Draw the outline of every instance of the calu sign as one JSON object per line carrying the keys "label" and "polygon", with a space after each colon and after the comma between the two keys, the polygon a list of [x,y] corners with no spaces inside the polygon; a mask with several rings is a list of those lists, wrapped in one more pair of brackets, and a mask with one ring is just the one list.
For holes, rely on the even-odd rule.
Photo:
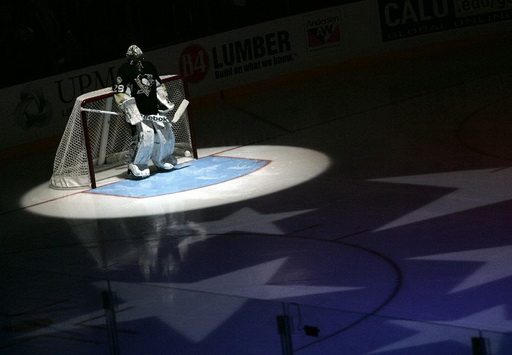
{"label": "calu sign", "polygon": [[379,0],[379,8],[382,37],[383,41],[394,40],[464,27],[479,25],[502,21],[512,20],[512,0],[387,0]]}
{"label": "calu sign", "polygon": [[383,41],[392,40],[402,38],[445,30],[453,20],[454,17],[453,4],[452,0],[379,0],[379,7]]}

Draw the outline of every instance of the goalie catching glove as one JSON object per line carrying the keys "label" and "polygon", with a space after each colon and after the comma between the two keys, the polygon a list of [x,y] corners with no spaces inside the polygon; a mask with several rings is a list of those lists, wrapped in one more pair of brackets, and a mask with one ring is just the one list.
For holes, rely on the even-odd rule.
{"label": "goalie catching glove", "polygon": [[161,113],[167,113],[171,111],[174,107],[174,104],[169,101],[167,91],[165,85],[159,85],[157,88],[157,97],[159,101],[159,102],[166,108],[157,110]]}

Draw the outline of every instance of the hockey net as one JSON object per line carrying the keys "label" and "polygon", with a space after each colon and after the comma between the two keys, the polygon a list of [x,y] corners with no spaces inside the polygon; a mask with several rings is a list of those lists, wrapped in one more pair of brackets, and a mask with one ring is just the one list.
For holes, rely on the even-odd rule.
{"label": "hockey net", "polygon": [[[114,93],[110,87],[81,95],[76,100],[56,153],[52,175],[50,181],[50,187],[60,189],[96,187],[96,174],[126,164],[131,142],[133,138],[130,126],[114,100]],[[174,154],[178,158],[185,156],[197,157],[197,150],[195,145],[192,119],[187,108],[178,122],[172,124],[176,142]],[[162,76],[162,81],[165,83],[170,101],[175,105],[173,110],[167,114],[170,121],[182,101],[189,98],[186,84],[182,77],[178,75]]]}

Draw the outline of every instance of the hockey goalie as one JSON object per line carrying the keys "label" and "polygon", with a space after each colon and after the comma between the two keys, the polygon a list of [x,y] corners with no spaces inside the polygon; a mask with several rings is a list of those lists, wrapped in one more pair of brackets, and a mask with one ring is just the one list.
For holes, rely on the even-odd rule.
{"label": "hockey goalie", "polygon": [[151,62],[145,60],[142,50],[137,45],[131,45],[128,49],[126,55],[128,62],[122,65],[118,71],[114,88],[114,97],[121,110],[125,115],[126,121],[131,125],[133,140],[129,154],[128,175],[130,179],[144,179],[150,176],[149,166],[151,161],[161,171],[171,171],[178,162],[173,154],[175,142],[175,136],[172,128],[172,124],[165,115],[174,108],[174,104],[169,102],[166,88],[163,84],[155,67]]}

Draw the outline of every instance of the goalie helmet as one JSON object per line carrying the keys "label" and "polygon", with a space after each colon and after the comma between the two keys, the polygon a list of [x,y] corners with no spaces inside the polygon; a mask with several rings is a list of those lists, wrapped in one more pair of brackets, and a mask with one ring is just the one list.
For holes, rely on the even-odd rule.
{"label": "goalie helmet", "polygon": [[142,68],[142,62],[144,59],[143,53],[141,49],[136,45],[131,45],[128,49],[126,53],[126,57],[131,65],[136,65],[139,70],[139,72]]}

